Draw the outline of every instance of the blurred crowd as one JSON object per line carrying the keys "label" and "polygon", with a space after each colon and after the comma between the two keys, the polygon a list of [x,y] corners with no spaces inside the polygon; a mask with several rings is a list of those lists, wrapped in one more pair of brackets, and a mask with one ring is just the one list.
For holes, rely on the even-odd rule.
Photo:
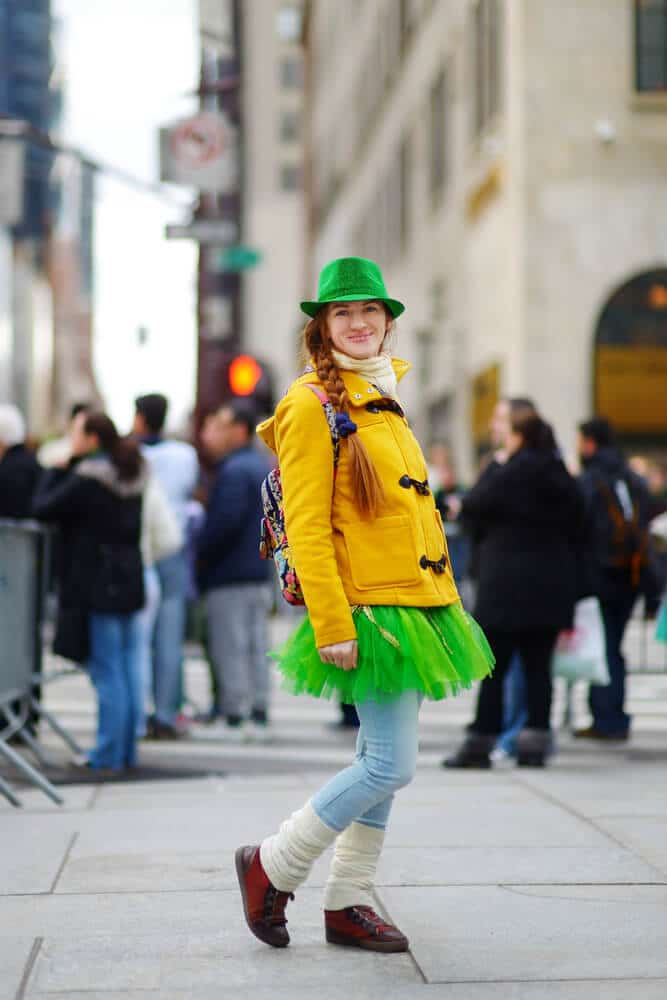
{"label": "blurred crowd", "polygon": [[[169,401],[157,392],[136,398],[132,432],[122,436],[109,416],[83,402],[73,406],[64,437],[37,446],[28,439],[23,415],[12,405],[0,405],[0,519],[38,519],[55,527],[53,587],[57,594],[53,652],[86,668],[98,699],[96,745],[71,766],[113,775],[136,765],[138,741],[181,739],[203,728],[229,741],[267,740],[270,734],[270,685],[268,624],[277,596],[272,566],[258,555],[258,528],[262,515],[260,488],[272,462],[254,436],[256,417],[250,406],[237,400],[206,417],[193,444],[165,434]],[[567,470],[552,431],[529,398],[501,399],[488,428],[491,450],[481,458],[476,484],[461,484],[447,444],[434,442],[429,451],[428,482],[446,529],[451,567],[464,603],[484,624],[499,666],[494,680],[485,685],[470,736],[445,766],[473,766],[514,757],[519,733],[539,733],[532,751],[538,759],[552,753],[550,660],[555,633],[572,627],[572,606],[588,594],[598,598],[604,631],[609,683],[590,685],[591,724],[574,734],[584,740],[628,739],[631,722],[625,707],[624,632],[641,597],[645,617],[658,617],[657,636],[667,642],[667,468],[649,456],[635,455],[626,460],[607,421],[594,417],[578,427],[579,468]],[[200,643],[210,670],[210,704],[185,712],[184,643],[188,637]],[[342,705],[338,727],[358,726],[354,706]],[[474,733],[500,730],[503,735],[482,746]]]}

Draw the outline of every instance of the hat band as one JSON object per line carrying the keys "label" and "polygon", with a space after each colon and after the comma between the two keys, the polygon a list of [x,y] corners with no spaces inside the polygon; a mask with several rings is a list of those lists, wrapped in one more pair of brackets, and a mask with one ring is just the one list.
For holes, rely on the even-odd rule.
{"label": "hat band", "polygon": [[[341,289],[336,289],[334,293],[337,298],[343,298],[347,295],[357,295],[366,293],[366,289],[352,288],[345,288]],[[368,300],[388,298],[383,288],[380,295],[368,294]],[[327,299],[320,298],[320,302],[325,302]]]}

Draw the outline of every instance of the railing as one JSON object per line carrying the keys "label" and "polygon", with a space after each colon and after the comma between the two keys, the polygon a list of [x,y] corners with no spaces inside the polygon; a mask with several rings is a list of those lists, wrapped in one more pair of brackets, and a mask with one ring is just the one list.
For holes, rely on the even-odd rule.
{"label": "railing", "polygon": [[[77,753],[80,749],[74,740],[40,704],[39,687],[43,680],[41,673],[42,653],[42,624],[47,589],[51,535],[49,530],[34,521],[0,520],[0,755],[17,769],[24,778],[41,789],[56,803],[63,804],[63,799],[45,776],[9,744],[17,742],[25,746],[41,767],[49,764],[48,758],[34,735],[30,723],[41,718]],[[0,791],[15,807],[21,804],[11,787],[4,779],[0,778]]]}

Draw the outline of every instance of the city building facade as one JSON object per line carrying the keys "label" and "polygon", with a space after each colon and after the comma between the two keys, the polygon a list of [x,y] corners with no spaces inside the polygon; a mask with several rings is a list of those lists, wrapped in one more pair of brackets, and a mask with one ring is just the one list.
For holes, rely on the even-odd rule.
{"label": "city building facade", "polygon": [[243,163],[244,206],[243,241],[262,255],[258,267],[245,272],[243,278],[243,311],[244,347],[266,363],[271,373],[275,393],[280,396],[295,374],[298,335],[304,324],[298,304],[302,297],[305,247],[305,208],[303,192],[304,109],[304,55],[301,44],[303,3],[280,0],[265,0],[261,3],[242,4],[244,158]]}
{"label": "city building facade", "polygon": [[489,416],[499,396],[531,395],[554,426],[566,454],[573,454],[576,422],[596,411],[613,419],[627,443],[651,452],[667,447],[667,310],[667,5],[663,0],[389,0],[314,0],[306,5],[307,101],[310,109],[306,158],[309,280],[311,293],[318,268],[331,257],[358,254],[379,260],[392,293],[409,307],[399,322],[394,350],[414,362],[415,368],[403,395],[422,440],[445,440],[453,447],[462,478],[471,478],[485,444]]}

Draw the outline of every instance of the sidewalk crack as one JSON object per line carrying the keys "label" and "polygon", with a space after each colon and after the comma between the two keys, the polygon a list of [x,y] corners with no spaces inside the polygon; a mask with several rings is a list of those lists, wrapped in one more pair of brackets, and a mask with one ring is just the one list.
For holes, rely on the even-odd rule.
{"label": "sidewalk crack", "polygon": [[18,989],[15,995],[15,1000],[22,1000],[26,995],[27,986],[44,940],[43,937],[36,937],[33,942]]}
{"label": "sidewalk crack", "polygon": [[79,835],[78,831],[72,835],[52,884],[49,890],[49,894],[53,894],[55,891],[65,867],[69,860],[73,848]]}

